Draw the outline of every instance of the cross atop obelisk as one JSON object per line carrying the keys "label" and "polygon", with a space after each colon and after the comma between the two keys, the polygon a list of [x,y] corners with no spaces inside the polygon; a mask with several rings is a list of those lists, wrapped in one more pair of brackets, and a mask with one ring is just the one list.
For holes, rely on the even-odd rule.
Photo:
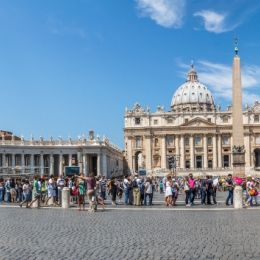
{"label": "cross atop obelisk", "polygon": [[240,58],[238,55],[238,41],[239,40],[235,39],[235,46],[234,50],[235,54],[233,60],[233,65],[232,88],[232,105],[233,127],[232,131],[233,137],[233,145],[232,149],[233,155],[233,169],[234,175],[239,176],[245,176],[245,162],[244,139],[243,115],[242,106],[242,94],[241,79]]}

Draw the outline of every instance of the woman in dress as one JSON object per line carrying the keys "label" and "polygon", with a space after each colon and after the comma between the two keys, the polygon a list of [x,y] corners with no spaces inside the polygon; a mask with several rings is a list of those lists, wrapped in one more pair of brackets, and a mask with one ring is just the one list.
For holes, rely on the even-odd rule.
{"label": "woman in dress", "polygon": [[81,206],[83,211],[85,206],[85,201],[86,187],[84,179],[84,176],[82,172],[79,179],[78,177],[78,199],[79,211],[81,210]]}
{"label": "woman in dress", "polygon": [[165,198],[165,202],[166,206],[168,206],[172,204],[172,180],[170,174],[169,176],[168,174],[166,183]]}

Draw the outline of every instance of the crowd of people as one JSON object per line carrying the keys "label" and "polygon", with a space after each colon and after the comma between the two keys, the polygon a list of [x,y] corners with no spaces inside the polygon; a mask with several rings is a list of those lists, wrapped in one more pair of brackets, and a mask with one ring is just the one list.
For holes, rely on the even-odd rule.
{"label": "crowd of people", "polygon": [[[35,202],[37,207],[50,205],[61,206],[62,189],[66,186],[70,191],[71,204],[77,204],[79,210],[84,210],[87,200],[89,204],[89,210],[94,211],[97,209],[97,205],[101,205],[103,210],[105,206],[105,200],[110,197],[112,205],[117,205],[118,202],[126,205],[141,206],[152,206],[155,191],[164,195],[164,202],[166,207],[175,206],[180,193],[184,194],[186,207],[193,206],[195,199],[199,200],[202,205],[210,205],[217,204],[216,193],[227,189],[228,195],[225,202],[227,206],[233,204],[233,193],[235,185],[237,184],[231,174],[224,180],[216,177],[208,176],[204,178],[194,178],[192,173],[185,177],[178,177],[170,175],[160,178],[138,176],[138,175],[107,179],[103,176],[95,176],[91,174],[87,177],[82,174],[64,178],[63,174],[57,178],[50,176],[49,178],[36,176],[31,182],[27,179],[22,180],[6,179],[7,180],[0,179],[0,203],[4,201],[8,203],[19,203],[20,207],[24,205],[29,209]],[[239,184],[244,188],[245,196],[245,206],[259,205],[257,200],[259,183],[256,179],[249,176]]]}

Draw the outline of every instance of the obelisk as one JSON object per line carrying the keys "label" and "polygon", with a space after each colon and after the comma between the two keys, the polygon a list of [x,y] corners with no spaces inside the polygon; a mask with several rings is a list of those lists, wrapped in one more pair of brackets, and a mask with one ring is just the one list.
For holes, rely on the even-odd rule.
{"label": "obelisk", "polygon": [[237,39],[235,42],[235,54],[233,60],[233,65],[232,88],[232,114],[233,124],[232,128],[233,140],[233,145],[232,149],[233,157],[233,172],[234,176],[238,176],[243,177],[245,174],[245,162],[244,139],[243,115],[242,106],[242,96],[241,79],[240,58],[238,55],[238,50]]}

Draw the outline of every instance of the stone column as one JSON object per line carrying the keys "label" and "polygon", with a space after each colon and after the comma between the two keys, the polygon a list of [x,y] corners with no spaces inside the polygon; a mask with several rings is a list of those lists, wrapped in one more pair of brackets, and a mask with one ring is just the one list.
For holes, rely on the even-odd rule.
{"label": "stone column", "polygon": [[34,174],[35,173],[34,168],[34,154],[32,154],[30,155],[30,159],[31,173]]}
{"label": "stone column", "polygon": [[208,147],[207,140],[207,136],[206,133],[203,137],[203,150],[204,158],[203,163],[204,161],[203,165],[204,169],[207,169],[208,167]]}
{"label": "stone column", "polygon": [[79,168],[80,166],[80,172],[83,173],[83,156],[82,152],[78,152],[77,155],[78,163]]}
{"label": "stone column", "polygon": [[184,169],[185,167],[185,148],[184,137],[185,136],[181,135],[180,142],[180,151],[181,149],[180,156],[180,168]]}
{"label": "stone column", "polygon": [[11,156],[11,165],[12,173],[15,173],[15,154],[12,153]]}
{"label": "stone column", "polygon": [[2,153],[2,167],[6,167],[6,157],[5,153]]}
{"label": "stone column", "polygon": [[216,135],[214,134],[212,138],[213,148],[213,169],[216,168],[217,168],[217,144]]}
{"label": "stone column", "polygon": [[245,136],[245,162],[246,170],[248,173],[249,168],[250,170],[251,164],[251,152],[250,137],[250,133],[247,133]]}
{"label": "stone column", "polygon": [[130,169],[130,171],[133,171],[134,170],[133,163],[133,158],[132,160],[133,155],[132,144],[132,139],[128,137],[125,137],[128,139],[126,140],[127,146],[127,157],[128,165]]}
{"label": "stone column", "polygon": [[146,170],[152,170],[152,160],[151,145],[151,136],[149,135],[147,136],[145,136],[145,147],[146,163]]}
{"label": "stone column", "polygon": [[232,149],[234,144],[233,140],[233,136],[231,134],[230,139],[230,145],[231,149],[230,158],[230,167],[234,168],[233,167],[233,154]]}
{"label": "stone column", "polygon": [[44,174],[44,161],[43,154],[40,154],[40,173],[42,177]]}
{"label": "stone column", "polygon": [[72,166],[72,154],[69,154],[69,166]]}
{"label": "stone column", "polygon": [[11,156],[13,156],[11,158],[12,162],[11,166],[12,164],[12,168],[15,168],[16,164],[15,163],[15,155],[13,152]]}
{"label": "stone column", "polygon": [[105,152],[103,152],[102,155],[102,175],[106,175],[104,176],[108,177],[107,174],[107,156]]}
{"label": "stone column", "polygon": [[218,136],[218,168],[222,168],[222,137],[220,133]]}
{"label": "stone column", "polygon": [[167,168],[166,155],[166,139],[165,141],[166,137],[164,136],[162,136],[161,139],[161,167],[162,169],[166,169]]}
{"label": "stone column", "polygon": [[101,175],[101,158],[99,157],[101,157],[100,153],[98,154],[97,155],[97,175]]}
{"label": "stone column", "polygon": [[63,154],[59,154],[59,175],[63,175]]}
{"label": "stone column", "polygon": [[53,154],[50,154],[50,175],[54,175],[54,158]]}
{"label": "stone column", "polygon": [[175,137],[175,151],[177,163],[176,164],[176,168],[179,168],[180,167],[180,163],[179,159],[180,161],[180,156],[179,137],[177,134]]}
{"label": "stone column", "polygon": [[189,139],[190,145],[190,168],[193,169],[194,169],[194,139],[193,135],[190,135],[190,141]]}
{"label": "stone column", "polygon": [[83,172],[84,176],[87,176],[86,167],[86,154],[83,153],[83,159],[82,157],[83,161]]}
{"label": "stone column", "polygon": [[25,156],[23,152],[21,155],[21,166],[22,172],[24,175],[25,171]]}

